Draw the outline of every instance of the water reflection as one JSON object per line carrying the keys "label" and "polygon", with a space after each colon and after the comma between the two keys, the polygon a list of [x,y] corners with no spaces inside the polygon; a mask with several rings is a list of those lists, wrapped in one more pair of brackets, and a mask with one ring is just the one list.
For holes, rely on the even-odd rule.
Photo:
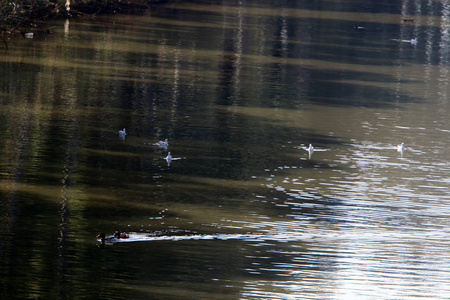
{"label": "water reflection", "polygon": [[[448,76],[447,5],[410,1],[369,4],[346,2],[253,4],[240,1],[233,3],[198,3],[164,5],[143,16],[113,16],[56,21],[53,35],[10,41],[10,49],[0,56],[0,116],[2,127],[0,174],[1,297],[9,298],[221,298],[299,298],[303,299],[366,298],[384,294],[386,298],[433,297],[450,292],[447,220],[448,184]],[[129,230],[142,239],[135,243],[118,243],[97,249],[95,237],[101,231],[108,232]],[[406,147],[398,151],[397,145],[403,142]],[[401,21],[414,15],[414,21]]]}

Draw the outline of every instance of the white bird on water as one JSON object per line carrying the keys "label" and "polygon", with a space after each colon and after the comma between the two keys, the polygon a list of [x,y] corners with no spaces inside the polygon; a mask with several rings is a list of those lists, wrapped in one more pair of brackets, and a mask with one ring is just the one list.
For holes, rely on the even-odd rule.
{"label": "white bird on water", "polygon": [[171,155],[171,152],[168,152],[168,154],[165,158],[166,161],[168,166],[170,166],[170,164],[173,159]]}
{"label": "white bird on water", "polygon": [[126,134],[127,136],[126,131],[126,130],[124,127],[123,130],[119,130],[119,136],[121,139],[125,139]]}
{"label": "white bird on water", "polygon": [[308,152],[308,158],[311,159],[312,153],[313,153],[315,149],[312,144],[309,144],[308,148],[304,149]]}
{"label": "white bird on water", "polygon": [[415,39],[391,39],[391,40],[399,42],[410,43],[415,46],[419,43],[418,42],[417,38],[413,38]]}
{"label": "white bird on water", "polygon": [[403,153],[404,149],[405,151],[405,146],[403,142],[401,144],[397,145],[397,151]]}
{"label": "white bird on water", "polygon": [[184,159],[184,157],[172,157],[171,152],[168,152],[167,156],[164,158],[166,161],[168,166],[170,166],[170,165],[172,161]]}
{"label": "white bird on water", "polygon": [[160,147],[160,148],[167,149],[169,145],[168,140],[168,139],[163,140],[165,141],[159,141],[158,143],[154,144]]}

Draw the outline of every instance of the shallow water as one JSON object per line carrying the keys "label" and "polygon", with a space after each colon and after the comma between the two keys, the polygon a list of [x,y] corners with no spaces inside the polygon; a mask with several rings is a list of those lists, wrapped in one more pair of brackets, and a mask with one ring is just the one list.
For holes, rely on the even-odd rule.
{"label": "shallow water", "polygon": [[[198,1],[194,3],[172,3],[138,16],[96,16],[51,22],[52,35],[39,31],[35,39],[9,39],[9,50],[0,48],[0,154],[0,298],[213,299],[441,299],[450,294],[449,199],[449,67],[448,11],[446,3],[327,1],[259,3]],[[101,232],[112,235],[116,230],[132,232],[127,242],[101,245],[95,237]],[[402,17],[417,14],[412,22],[402,22]],[[167,138],[168,149],[154,144]],[[311,143],[316,149],[311,155],[305,150]],[[405,151],[397,152],[397,145],[404,141]],[[169,165],[165,158],[169,150],[173,158]],[[417,44],[406,42],[417,37]],[[126,137],[118,134],[125,127]]]}

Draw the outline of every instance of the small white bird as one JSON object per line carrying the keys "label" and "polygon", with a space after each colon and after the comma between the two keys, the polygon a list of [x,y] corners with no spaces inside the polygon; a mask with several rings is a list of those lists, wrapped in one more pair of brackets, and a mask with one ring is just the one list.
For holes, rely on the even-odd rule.
{"label": "small white bird", "polygon": [[123,139],[125,139],[125,137],[127,134],[126,135],[126,130],[124,127],[123,130],[119,130],[119,137]]}
{"label": "small white bird", "polygon": [[307,151],[308,151],[308,155],[309,159],[310,159],[315,149],[312,144],[309,144],[308,148],[304,149]]}
{"label": "small white bird", "polygon": [[165,141],[160,141],[157,143],[155,144],[160,147],[160,148],[167,149],[169,145],[168,140],[169,139],[165,139]]}
{"label": "small white bird", "polygon": [[397,151],[402,153],[405,149],[405,146],[403,142],[401,144],[397,145]]}
{"label": "small white bird", "polygon": [[170,165],[170,164],[173,158],[172,159],[171,152],[168,152],[168,154],[165,158],[165,159],[167,163],[169,167]]}

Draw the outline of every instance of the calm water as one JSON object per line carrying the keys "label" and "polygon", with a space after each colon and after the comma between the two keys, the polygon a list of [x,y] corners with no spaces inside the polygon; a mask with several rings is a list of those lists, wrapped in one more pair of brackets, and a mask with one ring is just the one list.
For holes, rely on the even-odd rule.
{"label": "calm water", "polygon": [[[450,296],[450,192],[449,107],[450,85],[450,4],[438,1],[277,1],[272,4],[258,1],[202,1],[161,6],[141,16],[97,16],[50,23],[53,34],[38,31],[36,39],[10,39],[8,51],[0,44],[0,280],[1,299],[410,299],[442,299]],[[100,246],[95,237],[101,232],[111,235],[116,230],[135,232],[139,241]],[[167,138],[170,146],[166,150],[153,144]],[[407,147],[402,154],[395,148],[403,141]],[[317,149],[310,155],[305,149],[311,143]],[[403,17],[415,15],[414,22],[402,22]],[[118,136],[121,128],[127,128],[125,140]],[[166,164],[167,151],[176,159]]]}

